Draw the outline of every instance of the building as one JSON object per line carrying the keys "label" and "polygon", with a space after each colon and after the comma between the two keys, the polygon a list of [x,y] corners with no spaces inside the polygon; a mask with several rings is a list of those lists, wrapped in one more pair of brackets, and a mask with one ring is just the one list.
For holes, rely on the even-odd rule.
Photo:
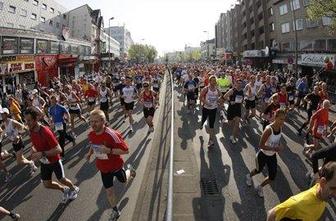
{"label": "building", "polygon": [[66,8],[59,4],[55,1],[51,0],[0,0],[0,26],[5,27],[21,29],[32,30],[49,33],[61,34],[64,27],[66,23],[66,18],[62,15],[67,11]]}
{"label": "building", "polygon": [[134,43],[132,39],[131,34],[125,27],[126,26],[110,26],[112,27],[105,28],[105,32],[109,34],[110,32],[111,34],[111,36],[120,43],[120,53],[122,57],[123,57],[128,54],[128,51],[131,45],[135,44]]}
{"label": "building", "polygon": [[319,69],[324,66],[324,58],[328,56],[335,65],[336,49],[336,36],[331,34],[328,29],[331,23],[331,19],[326,17],[316,21],[309,20],[306,12],[306,8],[309,4],[310,1],[306,0],[279,0],[274,3],[274,12],[276,23],[275,28],[276,38],[274,42],[274,47],[276,47],[278,51],[277,57],[273,60],[273,64],[279,68],[288,67],[293,70],[293,64],[296,64],[296,56],[299,67],[299,70],[305,73],[311,73],[314,68]]}
{"label": "building", "polygon": [[216,48],[215,39],[211,39],[204,42],[201,42],[201,58],[204,60],[211,60],[216,58]]}

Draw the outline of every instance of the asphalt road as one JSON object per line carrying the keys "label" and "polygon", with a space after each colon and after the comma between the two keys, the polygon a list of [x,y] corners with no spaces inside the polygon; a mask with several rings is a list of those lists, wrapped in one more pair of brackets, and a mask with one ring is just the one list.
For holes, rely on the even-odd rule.
{"label": "asphalt road", "polygon": [[[72,148],[72,144],[67,144],[64,162],[65,175],[81,188],[77,199],[66,204],[61,204],[62,193],[57,191],[47,189],[42,186],[38,171],[34,176],[30,177],[28,173],[28,168],[23,168],[10,159],[5,162],[14,177],[8,184],[3,184],[4,176],[2,175],[0,179],[0,205],[10,209],[14,209],[21,214],[22,220],[35,221],[47,221],[62,220],[66,221],[89,220],[95,221],[100,220],[108,220],[110,216],[110,208],[102,184],[100,175],[95,166],[94,162],[87,162],[84,157],[88,150],[87,143],[87,135],[90,130],[85,123],[77,121],[76,126],[76,133],[80,134],[77,138],[77,145]],[[136,207],[137,200],[152,146],[154,133],[147,135],[148,128],[144,120],[141,106],[137,105],[134,114],[135,123],[133,127],[135,131],[130,135],[128,128],[128,121],[123,124],[123,116],[118,100],[114,99],[112,108],[110,114],[111,124],[112,128],[117,129],[123,133],[129,146],[130,153],[124,157],[125,162],[133,165],[137,171],[137,176],[127,187],[115,181],[115,186],[120,204],[119,208],[123,211],[119,220],[132,220],[133,216],[138,217],[134,212]],[[26,135],[25,140],[26,145],[25,153],[27,156],[31,145]],[[158,117],[164,104],[160,106],[156,112],[155,122],[158,122]],[[7,144],[3,148],[11,151],[11,145]],[[3,220],[12,220],[7,217]],[[164,93],[162,93],[160,98],[164,97]],[[164,92],[165,87],[161,88]]]}
{"label": "asphalt road", "polygon": [[[260,221],[265,220],[267,211],[280,202],[301,191],[307,189],[308,184],[305,176],[307,172],[312,170],[302,153],[304,138],[298,136],[296,132],[304,119],[296,114],[288,114],[283,131],[286,149],[278,157],[278,172],[275,181],[270,185],[264,188],[264,198],[260,198],[253,187],[248,187],[245,182],[245,177],[247,173],[255,168],[255,157],[262,130],[261,124],[256,120],[252,120],[250,126],[241,127],[239,143],[233,144],[229,141],[230,129],[228,124],[216,125],[216,140],[214,149],[209,150],[207,144],[209,136],[206,132],[206,125],[202,131],[200,128],[201,112],[197,106],[195,114],[186,113],[186,108],[183,104],[184,99],[179,89],[175,87],[175,101],[176,106],[175,117],[176,138],[175,143],[175,171],[184,170],[183,174],[175,174],[173,182],[180,182],[174,190],[174,220],[212,220],[216,221],[223,220],[231,221],[242,220]],[[329,206],[321,220],[336,220],[336,205],[335,200],[330,200]],[[257,175],[253,179],[255,186],[261,183],[266,173]],[[335,114],[331,114],[333,119]]]}

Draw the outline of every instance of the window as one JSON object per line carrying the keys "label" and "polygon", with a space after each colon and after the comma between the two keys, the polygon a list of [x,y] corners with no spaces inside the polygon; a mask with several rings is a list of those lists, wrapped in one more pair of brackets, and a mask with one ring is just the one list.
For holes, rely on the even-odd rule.
{"label": "window", "polygon": [[37,15],[34,13],[31,14],[31,19],[36,20],[37,19]]}
{"label": "window", "polygon": [[46,40],[37,40],[37,46],[36,44],[37,49],[37,53],[41,54],[42,53],[47,53],[48,51],[48,41]]}
{"label": "window", "polygon": [[[297,19],[296,22],[296,29],[299,30],[303,30],[304,20],[305,19]],[[293,30],[295,30],[295,25],[293,21]]]}
{"label": "window", "polygon": [[329,17],[322,17],[322,22],[323,26],[330,26],[332,23],[332,19]]}
{"label": "window", "polygon": [[53,54],[58,54],[59,52],[59,43],[57,42],[53,42],[52,40],[51,44],[51,48],[50,53]]}
{"label": "window", "polygon": [[24,17],[28,16],[27,15],[27,10],[23,9],[21,9],[21,11],[20,15]]}
{"label": "window", "polygon": [[9,12],[15,14],[16,12],[16,7],[15,6],[11,6],[10,4],[8,11]]}
{"label": "window", "polygon": [[18,49],[18,45],[17,38],[11,37],[3,37],[2,40],[2,44],[3,54],[16,54]]}
{"label": "window", "polygon": [[269,17],[273,16],[273,10],[271,6],[268,10],[268,13]]}
{"label": "window", "polygon": [[269,26],[269,28],[271,32],[275,31],[275,24],[272,22]]}
{"label": "window", "polygon": [[47,10],[47,5],[43,3],[42,5],[42,9]]}
{"label": "window", "polygon": [[42,23],[45,23],[45,17],[41,17],[40,20]]}
{"label": "window", "polygon": [[315,40],[314,43],[313,47],[315,51],[316,50],[321,51],[325,51],[327,46],[326,43],[328,41],[324,40]]}
{"label": "window", "polygon": [[260,35],[264,33],[264,27],[260,27],[259,29],[259,33]]}
{"label": "window", "polygon": [[66,19],[66,14],[63,14],[63,19]]}
{"label": "window", "polygon": [[23,54],[32,54],[34,51],[34,39],[22,38],[20,40],[20,53]]}
{"label": "window", "polygon": [[0,10],[3,10],[3,2],[0,2]]}
{"label": "window", "polygon": [[311,0],[303,0],[303,4],[304,6],[308,6],[309,5]]}
{"label": "window", "polygon": [[37,6],[39,2],[37,1],[39,0],[33,0],[33,5]]}
{"label": "window", "polygon": [[14,24],[12,23],[7,23],[7,27],[14,28]]}
{"label": "window", "polygon": [[50,7],[52,8],[49,9],[50,13],[54,14],[55,11],[54,8]]}
{"label": "window", "polygon": [[53,26],[53,21],[51,19],[49,22],[50,27],[51,26]]}
{"label": "window", "polygon": [[316,20],[314,20],[306,19],[306,24],[307,28],[312,28],[320,26],[319,25],[318,21]]}
{"label": "window", "polygon": [[289,23],[285,23],[280,25],[282,26],[281,27],[282,33],[288,33],[290,30]]}
{"label": "window", "polygon": [[327,42],[327,50],[331,51],[336,52],[336,39],[329,39]]}
{"label": "window", "polygon": [[287,4],[284,4],[279,7],[280,15],[283,15],[288,13],[288,11]]}
{"label": "window", "polygon": [[25,29],[25,26],[21,25],[17,26],[20,28],[18,29]]}
{"label": "window", "polygon": [[300,1],[298,0],[291,0],[290,4],[291,2],[291,8],[292,10],[296,10],[300,8]]}
{"label": "window", "polygon": [[58,21],[56,24],[56,28],[59,28],[60,27],[60,23]]}

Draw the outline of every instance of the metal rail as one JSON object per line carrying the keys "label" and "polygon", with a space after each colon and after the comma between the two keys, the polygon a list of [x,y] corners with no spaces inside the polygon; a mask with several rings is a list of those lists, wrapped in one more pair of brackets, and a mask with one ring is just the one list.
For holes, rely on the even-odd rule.
{"label": "metal rail", "polygon": [[173,75],[168,69],[171,85],[172,104],[171,109],[171,138],[170,145],[169,168],[168,187],[168,197],[167,204],[166,217],[166,221],[172,221],[173,219],[173,172],[174,174],[173,167],[174,145],[174,91],[173,76],[172,78]]}

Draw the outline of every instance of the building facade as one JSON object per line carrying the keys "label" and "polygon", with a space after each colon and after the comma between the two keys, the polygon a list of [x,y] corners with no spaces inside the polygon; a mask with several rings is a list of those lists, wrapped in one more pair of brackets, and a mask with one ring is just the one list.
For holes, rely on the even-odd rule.
{"label": "building facade", "polygon": [[211,39],[204,42],[201,42],[201,58],[204,60],[211,60],[216,58],[216,46],[215,39]]}
{"label": "building facade", "polygon": [[120,43],[120,54],[122,57],[127,56],[130,46],[134,44],[133,40],[132,39],[130,31],[129,31],[124,27],[126,26],[112,26],[104,29],[107,34],[111,33],[111,36]]}

